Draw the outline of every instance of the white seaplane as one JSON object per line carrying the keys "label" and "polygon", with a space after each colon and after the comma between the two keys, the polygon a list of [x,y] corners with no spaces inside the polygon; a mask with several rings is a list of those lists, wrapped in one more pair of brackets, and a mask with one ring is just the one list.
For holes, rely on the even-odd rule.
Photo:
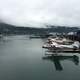
{"label": "white seaplane", "polygon": [[[56,50],[65,51],[75,51],[73,50],[77,51],[75,50],[79,51],[80,49],[80,43],[77,41],[76,41],[71,44],[63,44],[63,41],[59,42],[57,40],[53,39],[54,40],[49,40],[49,42],[48,43],[43,45],[42,47],[48,49]],[[59,39],[59,41],[60,41],[60,40]],[[66,40],[65,41],[66,43]]]}

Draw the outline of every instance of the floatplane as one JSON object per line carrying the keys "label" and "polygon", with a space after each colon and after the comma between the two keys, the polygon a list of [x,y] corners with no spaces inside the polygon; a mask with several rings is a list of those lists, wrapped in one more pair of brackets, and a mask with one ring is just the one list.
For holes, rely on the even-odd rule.
{"label": "floatplane", "polygon": [[[59,52],[80,52],[80,45],[79,41],[74,41],[74,42],[70,40],[64,39],[61,40],[57,39],[48,39],[48,42],[42,46],[44,48],[50,50],[54,52],[58,51]],[[66,45],[66,43],[67,43],[67,44]]]}

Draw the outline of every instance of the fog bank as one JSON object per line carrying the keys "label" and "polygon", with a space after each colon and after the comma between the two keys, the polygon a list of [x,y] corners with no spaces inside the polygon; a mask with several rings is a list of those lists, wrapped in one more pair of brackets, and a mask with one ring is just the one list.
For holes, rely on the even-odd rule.
{"label": "fog bank", "polygon": [[19,26],[38,27],[45,27],[46,24],[56,25],[71,26],[80,26],[80,0],[0,0],[0,21],[3,22]]}

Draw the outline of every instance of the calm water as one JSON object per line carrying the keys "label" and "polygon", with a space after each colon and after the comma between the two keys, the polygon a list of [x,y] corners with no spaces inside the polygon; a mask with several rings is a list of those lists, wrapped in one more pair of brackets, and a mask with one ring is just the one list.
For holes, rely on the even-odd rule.
{"label": "calm water", "polygon": [[24,35],[18,35],[16,36],[8,36],[1,39],[0,40],[0,80],[80,80],[80,61],[79,57],[80,59],[80,54],[76,53],[76,54],[67,53],[69,54],[63,53],[61,55],[61,52],[58,56],[54,56],[52,57],[44,54],[46,53],[45,49],[42,49],[42,46],[44,42],[44,40],[40,39],[29,39],[28,36]]}

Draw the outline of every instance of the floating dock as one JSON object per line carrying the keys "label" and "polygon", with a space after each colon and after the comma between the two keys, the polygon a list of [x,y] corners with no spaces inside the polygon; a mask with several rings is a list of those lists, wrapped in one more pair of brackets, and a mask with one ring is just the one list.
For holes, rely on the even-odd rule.
{"label": "floating dock", "polygon": [[[47,50],[46,52],[52,52],[52,54],[55,53],[80,53],[80,50]],[[51,53],[47,53],[49,54]]]}

